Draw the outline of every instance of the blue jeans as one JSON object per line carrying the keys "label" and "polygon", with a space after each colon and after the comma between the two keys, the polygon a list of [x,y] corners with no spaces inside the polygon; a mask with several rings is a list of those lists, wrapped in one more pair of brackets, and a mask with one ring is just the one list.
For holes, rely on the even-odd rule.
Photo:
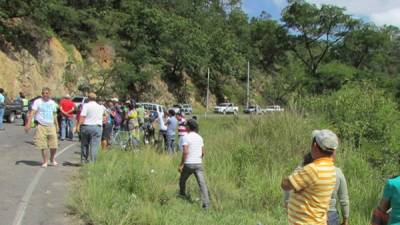
{"label": "blue jeans", "polygon": [[4,128],[3,121],[4,117],[3,119],[4,116],[5,108],[0,108],[0,129],[3,129]]}
{"label": "blue jeans", "polygon": [[67,134],[67,138],[71,139],[72,141],[73,137],[73,132],[74,122],[72,118],[70,118],[62,116],[61,121],[61,138],[62,140],[66,138],[66,134]]}
{"label": "blue jeans", "polygon": [[174,147],[175,134],[167,134],[167,152],[170,154],[174,153],[174,149],[175,145]]}
{"label": "blue jeans", "polygon": [[337,212],[338,211],[328,211],[328,215],[327,216],[328,218],[327,225],[339,225],[339,216]]}
{"label": "blue jeans", "polygon": [[89,160],[93,162],[97,161],[96,160],[97,153],[101,142],[102,132],[102,127],[97,125],[82,125],[80,129],[81,139],[81,153],[83,157],[83,159],[87,161]]}

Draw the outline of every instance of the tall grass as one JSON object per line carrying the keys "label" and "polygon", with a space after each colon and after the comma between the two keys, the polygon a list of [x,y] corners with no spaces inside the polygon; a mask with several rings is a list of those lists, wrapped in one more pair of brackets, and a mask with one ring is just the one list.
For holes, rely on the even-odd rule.
{"label": "tall grass", "polygon": [[[82,168],[80,177],[72,193],[71,206],[86,219],[96,225],[107,224],[112,225],[153,224],[158,225],[189,224],[193,225],[214,224],[287,224],[286,215],[283,206],[280,184],[282,177],[286,176],[301,162],[303,154],[309,151],[311,139],[310,134],[313,129],[331,127],[319,119],[306,119],[289,113],[256,117],[225,117],[200,119],[200,133],[205,141],[206,156],[204,161],[206,178],[213,207],[207,211],[201,210],[200,194],[194,177],[190,178],[187,188],[190,200],[183,200],[177,197],[179,175],[177,168],[180,158],[179,154],[172,156],[157,153],[150,146],[136,153],[114,150],[100,154],[97,163]],[[367,224],[372,209],[379,199],[384,179],[380,177],[380,171],[373,170],[360,151],[353,151],[344,141],[339,148],[337,163],[343,170],[348,179],[351,204],[351,224],[358,225]]]}

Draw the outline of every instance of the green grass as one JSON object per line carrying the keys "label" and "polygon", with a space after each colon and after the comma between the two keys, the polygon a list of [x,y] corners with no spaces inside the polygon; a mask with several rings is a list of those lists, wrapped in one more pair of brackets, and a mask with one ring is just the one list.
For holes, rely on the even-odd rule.
{"label": "green grass", "polygon": [[[202,211],[199,191],[194,177],[190,177],[187,189],[190,196],[190,201],[177,198],[179,174],[176,170],[180,160],[180,155],[171,156],[157,153],[150,146],[136,153],[114,150],[100,154],[97,163],[83,167],[72,194],[71,203],[72,208],[85,219],[96,225],[105,224],[113,225],[124,224],[163,224],[167,225],[180,224],[202,225],[207,224],[286,224],[286,216],[283,206],[280,185],[282,177],[287,176],[302,160],[302,155],[308,151],[311,139],[310,134],[313,129],[331,127],[319,119],[308,119],[288,113],[255,117],[216,117],[205,120],[200,118],[200,133],[205,141],[206,154],[204,163],[207,182],[213,207],[208,211]],[[364,158],[363,152],[353,150],[345,143],[341,143],[337,163],[343,170],[349,182],[351,206],[351,224],[360,225],[368,224],[371,211],[378,201],[384,182],[379,170],[373,169]]]}

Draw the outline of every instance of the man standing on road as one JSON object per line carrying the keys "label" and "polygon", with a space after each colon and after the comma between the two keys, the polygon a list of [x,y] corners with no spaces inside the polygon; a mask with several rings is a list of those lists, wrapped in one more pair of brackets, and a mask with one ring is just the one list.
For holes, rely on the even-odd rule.
{"label": "man standing on road", "polygon": [[64,141],[66,137],[70,140],[72,141],[73,139],[74,117],[73,111],[74,113],[75,106],[74,102],[71,99],[70,95],[68,94],[64,96],[64,97],[60,102],[61,122],[61,141]]}
{"label": "man standing on road", "polygon": [[198,125],[196,121],[190,118],[186,123],[188,134],[183,137],[182,143],[183,147],[182,159],[177,171],[181,172],[179,184],[180,188],[180,196],[185,197],[186,195],[186,182],[189,177],[194,173],[201,192],[202,207],[206,209],[209,208],[210,204],[209,200],[208,189],[205,181],[204,172],[202,164],[202,160],[205,154],[203,138],[198,134]]}
{"label": "man standing on road", "polygon": [[[35,144],[38,149],[42,151],[42,155],[43,161],[42,167],[45,168],[49,165],[53,166],[57,166],[58,164],[55,160],[55,156],[58,146],[57,135],[58,125],[56,116],[54,115],[57,111],[57,105],[54,101],[50,99],[50,89],[46,87],[42,89],[42,97],[35,100],[32,106],[32,109],[28,117],[28,121],[32,121],[33,116],[37,125],[34,140]],[[25,124],[25,131],[29,132],[31,125],[29,122]],[[50,162],[48,162],[48,156],[47,149],[50,149]]]}
{"label": "man standing on road", "polygon": [[105,106],[99,105],[96,101],[96,93],[89,93],[88,98],[89,102],[84,104],[82,108],[80,115],[78,127],[78,131],[81,135],[81,153],[83,158],[86,162],[90,161],[95,162],[97,154],[101,141],[102,135],[102,131],[103,117],[105,113]]}
{"label": "man standing on road", "polygon": [[5,102],[4,89],[2,88],[0,88],[0,130],[5,130],[3,123],[5,108]]}
{"label": "man standing on road", "polygon": [[318,225],[327,225],[327,213],[332,195],[336,182],[336,171],[332,157],[338,146],[338,138],[331,130],[315,130],[312,134],[313,140],[311,146],[311,153],[313,160],[313,162],[294,172],[287,178],[283,179],[281,186],[283,190],[287,191],[294,190],[290,196],[288,206],[288,214],[289,224],[295,225],[299,224]]}

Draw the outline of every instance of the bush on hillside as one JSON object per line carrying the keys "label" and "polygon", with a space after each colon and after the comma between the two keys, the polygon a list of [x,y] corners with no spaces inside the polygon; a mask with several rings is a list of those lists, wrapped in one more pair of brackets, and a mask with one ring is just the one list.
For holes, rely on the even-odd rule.
{"label": "bush on hillside", "polygon": [[[400,148],[400,143],[397,138],[400,134],[400,128],[397,122],[400,118],[395,101],[383,91],[370,84],[365,83],[356,85],[349,84],[338,91],[330,94],[316,97],[311,97],[301,101],[301,105],[306,108],[305,111],[310,111],[316,114],[321,114],[334,124],[337,128],[341,139],[347,140],[355,147],[364,151],[369,152],[369,158],[372,163],[377,166],[381,166],[385,164],[390,167],[399,162]],[[388,172],[394,170],[388,168]]]}

